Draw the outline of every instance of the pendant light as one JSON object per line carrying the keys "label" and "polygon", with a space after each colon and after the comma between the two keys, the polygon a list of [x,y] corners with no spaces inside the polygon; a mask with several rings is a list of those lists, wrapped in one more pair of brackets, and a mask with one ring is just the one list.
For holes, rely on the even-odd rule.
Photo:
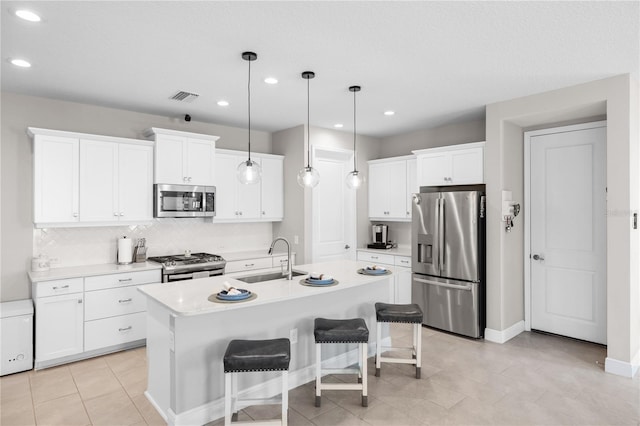
{"label": "pendant light", "polygon": [[259,164],[251,160],[250,154],[251,124],[251,92],[250,88],[251,82],[251,62],[257,60],[257,54],[253,52],[242,52],[242,58],[248,62],[248,111],[248,159],[239,164],[237,168],[237,177],[240,183],[248,185],[260,182],[261,176],[261,169]]}
{"label": "pendant light", "polygon": [[297,181],[300,186],[304,188],[314,188],[319,182],[320,175],[317,170],[311,167],[310,160],[310,138],[309,101],[309,80],[315,78],[315,73],[311,71],[306,71],[301,74],[303,79],[307,79],[307,166],[302,168],[298,173],[297,177]]}
{"label": "pendant light", "polygon": [[354,105],[354,117],[353,136],[353,140],[354,148],[353,146],[354,169],[347,175],[346,180],[346,184],[348,188],[357,190],[363,185],[365,181],[365,177],[363,173],[357,170],[356,143],[356,92],[361,90],[361,86],[352,86],[348,88],[354,95],[353,99]]}

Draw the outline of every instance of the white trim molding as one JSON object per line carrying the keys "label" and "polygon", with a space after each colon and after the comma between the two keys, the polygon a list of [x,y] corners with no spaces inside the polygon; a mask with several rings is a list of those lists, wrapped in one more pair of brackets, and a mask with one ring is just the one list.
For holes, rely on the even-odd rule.
{"label": "white trim molding", "polygon": [[502,331],[485,328],[484,337],[486,341],[503,344],[521,333],[525,330],[525,324],[524,320],[522,320]]}
{"label": "white trim molding", "polygon": [[639,365],[617,360],[606,356],[605,363],[605,372],[613,374],[624,377],[633,378],[638,371]]}

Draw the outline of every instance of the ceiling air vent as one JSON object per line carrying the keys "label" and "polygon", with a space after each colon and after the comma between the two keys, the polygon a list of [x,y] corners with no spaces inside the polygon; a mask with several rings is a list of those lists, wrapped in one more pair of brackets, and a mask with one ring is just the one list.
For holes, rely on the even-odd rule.
{"label": "ceiling air vent", "polygon": [[170,98],[171,99],[179,101],[187,102],[191,102],[197,99],[200,96],[197,94],[184,91],[179,91]]}

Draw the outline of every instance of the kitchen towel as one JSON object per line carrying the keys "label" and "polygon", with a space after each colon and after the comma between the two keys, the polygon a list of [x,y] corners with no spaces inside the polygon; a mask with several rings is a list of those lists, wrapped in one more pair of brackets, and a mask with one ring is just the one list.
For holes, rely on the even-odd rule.
{"label": "kitchen towel", "polygon": [[117,264],[127,264],[132,263],[133,259],[133,240],[128,238],[124,237],[119,239],[118,238],[117,249]]}

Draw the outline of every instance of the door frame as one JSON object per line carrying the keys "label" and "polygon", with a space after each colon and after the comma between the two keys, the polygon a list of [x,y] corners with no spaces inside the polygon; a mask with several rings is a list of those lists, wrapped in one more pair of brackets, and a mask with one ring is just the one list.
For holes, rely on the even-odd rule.
{"label": "door frame", "polygon": [[[306,219],[304,223],[308,224],[307,234],[311,237],[304,240],[308,243],[306,247],[306,252],[310,255],[306,258],[311,263],[315,262],[316,248],[315,244],[317,231],[314,221],[314,215],[317,193],[313,189],[307,200],[309,208],[305,208]],[[347,243],[351,248],[349,249],[350,257],[355,261],[357,228],[356,195],[356,190],[347,190],[347,199],[345,209],[349,212],[348,217],[352,225],[347,227],[348,231],[347,238]],[[353,163],[353,151],[345,149],[330,147],[311,145],[311,157],[314,164],[325,153],[330,154],[326,157],[338,157],[343,162]],[[346,173],[344,177],[346,180]]]}
{"label": "door frame", "polygon": [[[531,137],[554,133],[562,133],[604,127],[608,126],[606,120],[565,126],[554,127],[524,132],[524,237],[524,315],[525,331],[531,331],[531,264],[530,260],[531,254],[531,210],[530,206],[531,200],[531,166],[530,162],[531,158]],[[605,286],[609,285],[605,279]],[[605,277],[607,277],[607,272],[605,269]],[[606,147],[607,141],[604,142]]]}

